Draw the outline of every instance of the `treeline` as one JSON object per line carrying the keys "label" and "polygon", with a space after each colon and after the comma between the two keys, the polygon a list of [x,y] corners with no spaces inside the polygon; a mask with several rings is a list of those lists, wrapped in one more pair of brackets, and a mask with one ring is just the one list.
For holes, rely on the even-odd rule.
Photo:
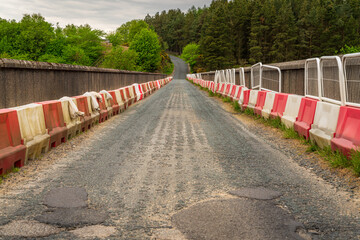
{"label": "treeline", "polygon": [[267,63],[287,61],[325,55],[331,55],[341,52],[360,50],[360,0],[235,0],[231,1],[223,0],[213,0],[209,7],[197,8],[193,7],[184,13],[179,10],[164,11],[153,16],[146,16],[145,21],[153,27],[171,51],[181,53],[185,46],[192,44],[188,50],[197,54],[195,63],[193,67],[195,71],[213,70],[255,63],[261,61]]}
{"label": "treeline", "polygon": [[113,33],[107,35],[101,30],[93,29],[88,25],[75,26],[71,24],[63,28],[59,26],[54,26],[48,22],[39,14],[34,14],[30,15],[26,14],[20,21],[0,19],[0,58],[9,58],[13,59],[59,63],[112,68],[125,70],[172,73],[172,65],[170,60],[166,53],[162,50],[158,35],[151,29],[148,24],[141,20],[135,20],[125,24],[120,27]]}

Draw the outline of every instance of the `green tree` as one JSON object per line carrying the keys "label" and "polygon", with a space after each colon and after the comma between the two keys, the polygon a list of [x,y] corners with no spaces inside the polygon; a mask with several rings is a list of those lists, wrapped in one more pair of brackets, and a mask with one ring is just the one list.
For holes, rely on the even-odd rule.
{"label": "green tree", "polygon": [[223,69],[224,68],[231,67],[234,63],[232,44],[231,37],[229,33],[231,29],[229,23],[229,17],[227,5],[227,1],[223,0],[217,0],[213,1],[209,9],[209,12],[204,25],[205,29],[202,33],[200,44],[200,49],[203,56],[203,61],[207,70]]}
{"label": "green tree", "polygon": [[[81,61],[82,65],[88,64],[91,65],[96,61],[103,55],[104,51],[104,47],[102,44],[102,38],[104,35],[103,31],[91,28],[91,26],[87,25],[76,26],[72,24],[66,26],[63,30],[66,40],[67,45],[64,49],[64,54],[75,53],[75,59],[82,59]],[[64,56],[64,59],[74,59],[70,57],[71,55]]]}
{"label": "green tree", "polygon": [[136,60],[137,56],[136,52],[130,49],[126,50],[121,46],[118,46],[113,48],[111,52],[105,56],[104,61],[102,64],[102,67],[109,68],[124,70],[134,71],[137,70]]}
{"label": "green tree", "polygon": [[27,55],[29,59],[27,60],[38,60],[39,57],[45,53],[47,45],[49,44],[51,40],[54,36],[54,30],[51,24],[45,21],[45,19],[39,14],[33,14],[31,15],[25,14],[21,21],[19,23],[19,30],[18,35],[15,39],[14,47],[13,51],[12,51],[14,55]]}
{"label": "green tree", "polygon": [[200,45],[199,45],[195,43],[191,43],[187,45],[186,45],[183,50],[182,53],[181,58],[187,62],[187,64],[188,62],[192,71],[197,62],[200,56]]}
{"label": "green tree", "polygon": [[136,34],[140,32],[143,29],[149,29],[149,26],[145,21],[141,20],[133,20],[121,25],[115,32],[111,32],[111,33],[107,35],[107,37],[112,44],[116,47],[116,46],[121,45],[129,46],[133,40]]}
{"label": "green tree", "polygon": [[295,23],[295,19],[290,2],[286,0],[282,0],[280,9],[278,10],[275,22],[272,28],[274,39],[270,54],[272,58],[272,61],[279,62],[285,61],[292,60],[296,59],[297,45],[296,46],[298,33]]}
{"label": "green tree", "polygon": [[137,61],[136,61],[138,65],[142,71],[146,71],[153,72],[157,70],[160,64],[161,60],[160,54],[161,48],[157,34],[153,30],[147,29],[142,29],[139,33],[135,35],[134,39],[130,45],[130,49],[135,51],[138,55]]}

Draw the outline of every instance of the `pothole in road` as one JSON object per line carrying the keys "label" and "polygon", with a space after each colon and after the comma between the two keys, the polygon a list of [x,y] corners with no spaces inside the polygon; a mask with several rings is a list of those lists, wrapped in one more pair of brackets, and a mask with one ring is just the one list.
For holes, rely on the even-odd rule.
{"label": "pothole in road", "polygon": [[85,189],[81,188],[71,187],[65,187],[63,188],[57,188],[52,190],[45,194],[43,203],[50,208],[45,212],[41,215],[36,217],[35,220],[44,223],[66,228],[71,228],[82,227],[86,225],[94,225],[99,224],[103,222],[108,218],[108,214],[105,211],[90,209],[89,210],[87,201],[88,199],[88,195]]}
{"label": "pothole in road", "polygon": [[303,225],[297,222],[284,210],[278,207],[272,201],[267,201],[248,199],[235,198],[231,199],[212,200],[200,203],[176,213],[171,219],[176,228],[189,239],[280,239],[305,239],[297,234],[298,229],[303,229]]}
{"label": "pothole in road", "polygon": [[271,200],[280,197],[282,194],[280,192],[268,189],[261,187],[257,187],[259,188],[243,188],[236,190],[230,191],[229,194],[239,197],[243,197],[252,199],[261,200]]}

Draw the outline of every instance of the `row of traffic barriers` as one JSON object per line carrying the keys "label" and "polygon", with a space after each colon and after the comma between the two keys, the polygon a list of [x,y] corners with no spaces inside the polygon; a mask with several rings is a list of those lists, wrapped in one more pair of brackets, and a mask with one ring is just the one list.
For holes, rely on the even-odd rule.
{"label": "row of traffic barriers", "polygon": [[6,109],[0,109],[0,176],[10,171],[14,168],[19,168],[26,164],[29,159],[36,159],[42,154],[74,137],[82,132],[84,132],[118,114],[124,111],[133,104],[148,96],[171,81],[172,77],[140,84],[135,84],[111,91],[87,92],[80,96],[66,97],[56,100],[33,103],[22,106]]}
{"label": "row of traffic barriers", "polygon": [[[224,97],[229,97],[233,101],[238,102],[242,110],[248,109],[252,109],[255,114],[265,118],[280,118],[282,123],[288,128],[292,128],[301,136],[315,144],[321,148],[331,147],[332,151],[339,151],[350,159],[352,151],[360,151],[360,101],[360,92],[358,92],[360,85],[360,68],[358,67],[360,63],[360,54],[344,55],[342,60],[336,56],[307,60],[305,68],[305,96],[295,95],[262,88],[256,89],[249,89],[244,86],[236,85],[229,83],[217,83],[196,78],[192,75],[187,76],[188,80]],[[345,65],[352,60],[354,60],[353,65]],[[264,82],[259,73],[260,77],[259,82]],[[355,62],[354,58],[358,58]]]}

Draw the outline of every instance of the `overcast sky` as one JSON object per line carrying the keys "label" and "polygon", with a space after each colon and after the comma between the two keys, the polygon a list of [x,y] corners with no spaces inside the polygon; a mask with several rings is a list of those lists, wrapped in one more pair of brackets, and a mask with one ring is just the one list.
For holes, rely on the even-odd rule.
{"label": "overcast sky", "polygon": [[201,7],[205,5],[210,5],[211,0],[123,0],[0,0],[0,18],[20,20],[25,13],[40,13],[49,22],[56,24],[58,21],[61,26],[72,23],[78,25],[88,23],[94,28],[101,29],[108,32],[114,30],[122,24],[133,19],[142,19],[148,14],[153,15],[157,12],[164,10],[180,8],[184,12],[192,6]]}

